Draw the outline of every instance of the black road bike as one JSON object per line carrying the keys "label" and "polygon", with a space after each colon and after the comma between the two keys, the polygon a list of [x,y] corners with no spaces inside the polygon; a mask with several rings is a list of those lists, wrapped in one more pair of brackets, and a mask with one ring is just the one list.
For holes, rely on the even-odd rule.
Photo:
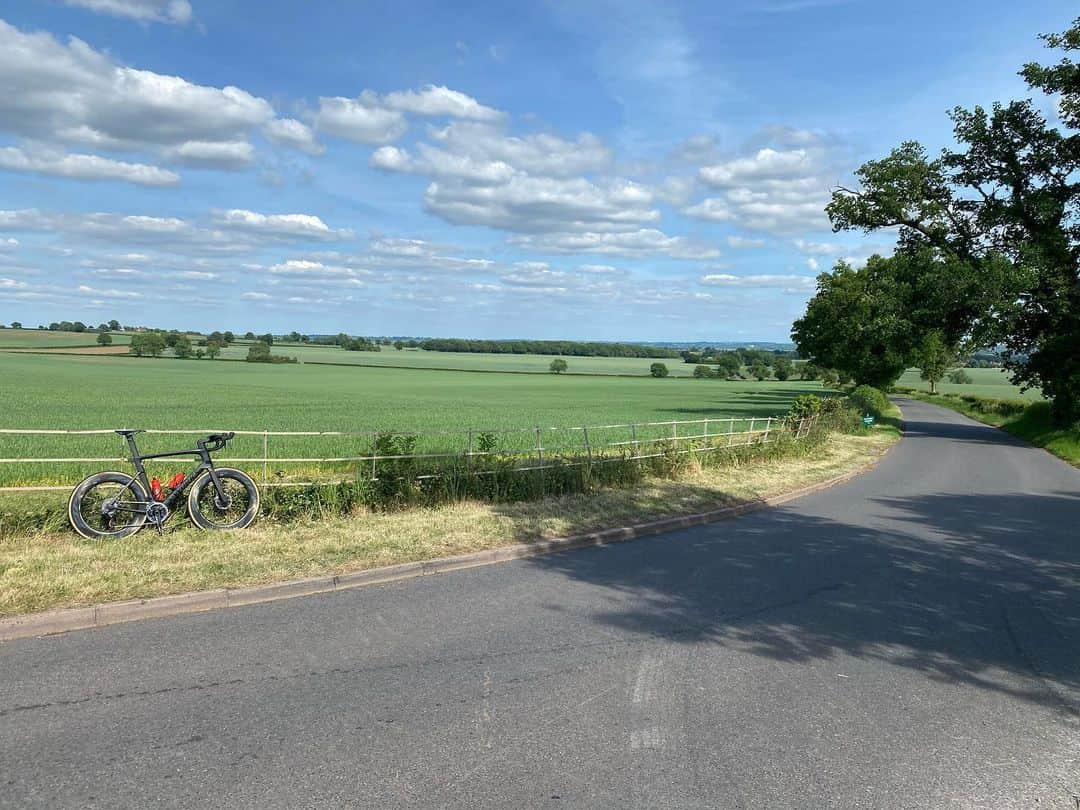
{"label": "black road bike", "polygon": [[[136,475],[113,471],[101,472],[90,476],[77,485],[70,497],[68,511],[71,524],[80,535],[89,539],[129,537],[149,522],[161,533],[179,501],[186,495],[188,512],[193,524],[204,529],[234,529],[249,527],[257,516],[260,499],[256,483],[241,470],[214,467],[211,453],[221,450],[235,436],[233,432],[213,434],[196,442],[198,448],[145,455],[139,453],[134,436],[143,430],[116,430],[117,434],[125,438],[129,447]],[[189,474],[174,476],[175,485],[166,493],[155,480],[149,480],[143,464],[145,460],[180,456],[198,457],[198,463]]]}

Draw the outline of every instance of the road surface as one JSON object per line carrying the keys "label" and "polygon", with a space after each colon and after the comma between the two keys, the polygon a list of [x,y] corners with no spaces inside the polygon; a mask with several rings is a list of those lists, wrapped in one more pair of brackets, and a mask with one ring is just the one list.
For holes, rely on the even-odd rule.
{"label": "road surface", "polygon": [[1080,471],[992,429],[933,406],[904,401],[909,434],[876,469],[851,483],[739,519],[619,545],[260,606],[154,620],[0,645],[0,805],[18,807],[276,807],[1051,808],[1076,809],[1080,774]]}

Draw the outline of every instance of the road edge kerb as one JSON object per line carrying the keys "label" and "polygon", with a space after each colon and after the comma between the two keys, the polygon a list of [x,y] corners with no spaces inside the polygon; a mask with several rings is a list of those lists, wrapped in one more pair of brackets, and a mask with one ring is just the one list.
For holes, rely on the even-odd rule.
{"label": "road edge kerb", "polygon": [[[552,538],[452,556],[332,575],[323,575],[276,583],[228,589],[224,588],[148,598],[106,603],[94,606],[60,609],[0,619],[0,642],[102,627],[134,621],[250,605],[398,581],[558,553],[589,547],[598,547],[719,521],[770,508],[847,482],[875,468],[894,447],[895,442],[869,462],[830,479],[769,497],[689,515],[668,518],[561,538]],[[906,424],[901,422],[901,433],[905,432]]]}

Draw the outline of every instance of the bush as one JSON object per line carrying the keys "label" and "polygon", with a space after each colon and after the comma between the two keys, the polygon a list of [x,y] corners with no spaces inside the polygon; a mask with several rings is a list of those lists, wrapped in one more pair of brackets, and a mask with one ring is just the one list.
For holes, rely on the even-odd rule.
{"label": "bush", "polygon": [[568,371],[568,364],[566,360],[561,358],[556,358],[551,361],[549,368],[550,373],[559,374]]}
{"label": "bush", "polygon": [[971,384],[973,381],[971,376],[967,372],[962,369],[958,369],[948,373],[948,379],[951,384]]}
{"label": "bush", "polygon": [[864,414],[868,414],[880,419],[889,410],[889,402],[886,396],[882,391],[867,385],[860,385],[853,390],[849,396],[850,404]]}
{"label": "bush", "polygon": [[788,413],[789,417],[795,420],[803,419],[815,416],[822,412],[823,399],[812,394],[798,395],[792,403]]}
{"label": "bush", "polygon": [[663,378],[668,376],[669,372],[668,367],[663,363],[657,362],[650,365],[650,375],[655,378]]}
{"label": "bush", "polygon": [[700,364],[694,367],[693,376],[696,378],[711,378],[715,376],[713,370],[707,365]]}
{"label": "bush", "polygon": [[250,346],[246,358],[247,362],[254,362],[278,364],[297,363],[297,358],[271,354],[269,345],[262,341],[258,341]]}

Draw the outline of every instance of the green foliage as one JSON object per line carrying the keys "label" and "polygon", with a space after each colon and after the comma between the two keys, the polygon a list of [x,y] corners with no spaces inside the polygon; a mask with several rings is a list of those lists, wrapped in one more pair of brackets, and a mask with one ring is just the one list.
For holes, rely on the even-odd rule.
{"label": "green foliage", "polygon": [[818,365],[810,361],[806,361],[799,366],[798,371],[802,380],[811,381],[821,379],[823,371]]}
{"label": "green foliage", "polygon": [[193,348],[190,339],[185,335],[182,334],[177,336],[173,343],[172,347],[174,354],[177,358],[186,359],[192,357],[193,353]]}
{"label": "green foliage", "polygon": [[821,414],[823,398],[810,394],[797,396],[789,409],[788,415],[793,419],[798,420],[812,417]]}
{"label": "green foliage", "polygon": [[166,340],[164,335],[159,332],[146,332],[133,335],[130,344],[129,351],[136,356],[143,356],[160,357],[166,349]]}
{"label": "green foliage", "polygon": [[663,378],[669,375],[668,367],[664,363],[658,362],[650,364],[650,375],[655,378]]}
{"label": "green foliage", "polygon": [[856,269],[844,261],[838,262],[832,272],[819,275],[817,291],[808,303],[806,314],[794,322],[792,334],[801,355],[829,368],[849,374],[859,383],[885,388],[894,383],[908,366],[912,341],[912,326],[906,321],[895,277],[891,272],[895,261],[873,255],[864,268]]}
{"label": "green foliage", "polygon": [[567,371],[568,367],[567,361],[561,358],[554,358],[549,365],[549,371],[555,374],[560,374]]}
{"label": "green foliage", "polygon": [[948,379],[950,383],[958,385],[964,385],[971,384],[973,380],[972,376],[962,369],[956,369],[948,374]]}
{"label": "green foliage", "polygon": [[272,354],[269,345],[262,341],[258,341],[250,345],[246,358],[247,362],[258,363],[282,364],[297,363],[297,358]]}
{"label": "green foliage", "polygon": [[748,369],[750,374],[759,381],[763,381],[769,377],[770,369],[768,365],[760,361],[755,361]]}
{"label": "green foliage", "polygon": [[271,353],[269,344],[259,340],[258,342],[251,344],[248,350],[246,360],[249,362],[255,362],[266,363],[270,362]]}
{"label": "green foliage", "polygon": [[444,338],[423,340],[418,346],[426,351],[510,354],[549,354],[573,356],[599,357],[680,358],[679,352],[673,349],[637,344],[594,342],[527,340],[478,340]]}
{"label": "green foliage", "polygon": [[[1052,412],[1059,425],[1080,421],[1080,229],[1076,224],[1080,206],[1080,64],[1065,57],[1056,65],[1027,64],[1021,72],[1031,88],[1046,92],[1060,113],[1062,128],[1049,125],[1037,102],[1026,100],[951,112],[957,148],[932,161],[918,143],[906,142],[882,160],[867,162],[857,173],[860,189],[838,189],[827,209],[835,228],[869,231],[900,226],[897,256],[930,254],[951,273],[928,273],[925,298],[909,297],[926,312],[936,312],[948,344],[966,336],[973,345],[999,345],[1016,382],[1041,389],[1052,402]],[[1069,52],[1080,48],[1079,19],[1064,34],[1044,36],[1047,46]]]}
{"label": "green foliage", "polygon": [[788,380],[792,375],[794,368],[793,362],[788,357],[778,356],[773,360],[773,373],[777,380],[784,381]]}
{"label": "green foliage", "polygon": [[727,377],[738,375],[742,367],[742,359],[737,353],[731,352],[725,352],[716,355],[717,373],[718,376]]}
{"label": "green foliage", "polygon": [[107,332],[100,332],[97,337],[96,341],[99,345],[103,346],[107,346],[111,345],[113,341],[111,335]]}
{"label": "green foliage", "polygon": [[944,377],[949,368],[955,364],[957,357],[957,352],[946,344],[942,332],[938,330],[931,330],[924,338],[917,352],[916,363],[920,369],[921,378],[929,383],[931,393],[936,393],[936,386]]}
{"label": "green foliage", "polygon": [[695,367],[693,374],[694,378],[711,378],[716,376],[713,370],[707,365],[700,364]]}
{"label": "green foliage", "polygon": [[863,414],[868,414],[880,419],[890,410],[890,404],[886,395],[880,390],[867,385],[860,385],[851,392],[848,398],[851,405]]}

